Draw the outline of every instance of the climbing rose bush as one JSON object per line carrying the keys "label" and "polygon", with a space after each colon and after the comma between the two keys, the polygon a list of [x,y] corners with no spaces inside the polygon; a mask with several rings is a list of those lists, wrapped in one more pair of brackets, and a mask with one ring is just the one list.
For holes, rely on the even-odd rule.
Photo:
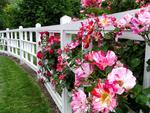
{"label": "climbing rose bush", "polygon": [[[148,7],[146,9],[142,9],[138,11],[135,15],[126,15],[122,18],[119,20],[113,17],[109,17],[105,15],[103,15],[99,18],[95,17],[95,18],[90,20],[85,24],[82,23],[82,27],[81,27],[79,32],[78,33],[78,37],[76,37],[76,41],[79,40],[82,42],[84,49],[82,59],[81,61],[80,57],[76,59],[79,62],[77,62],[75,70],[75,79],[76,79],[74,91],[78,92],[78,89],[82,88],[87,96],[87,100],[86,104],[88,107],[88,111],[86,110],[82,112],[84,113],[88,113],[90,112],[97,113],[101,112],[102,113],[116,112],[116,111],[120,105],[120,103],[118,102],[120,98],[127,100],[129,94],[131,89],[136,85],[136,79],[133,75],[132,71],[125,65],[121,63],[118,59],[116,55],[113,51],[109,50],[106,51],[101,48],[103,44],[103,40],[108,39],[113,39],[117,42],[120,35],[121,35],[124,30],[130,30],[134,33],[139,35],[142,36],[145,41],[149,44],[149,36],[148,38],[150,28],[149,17],[149,13],[150,11]],[[113,30],[109,32],[105,32],[105,30],[110,26],[115,28]],[[88,66],[84,67],[82,65],[88,62]],[[86,72],[83,70],[90,69],[89,64],[91,68],[91,71],[86,71]],[[71,101],[74,102],[74,100]],[[74,99],[74,94],[73,97]],[[73,105],[72,108],[74,107]]]}
{"label": "climbing rose bush", "polygon": [[[117,41],[122,32],[129,29],[133,31],[133,33],[143,36],[146,42],[150,41],[146,34],[149,34],[150,23],[149,22],[150,19],[149,14],[150,13],[149,9],[143,10],[138,11],[134,16],[129,14],[124,16],[119,20],[114,17],[103,14],[101,17],[97,17],[90,19],[85,23],[81,23],[81,27],[77,35],[73,37],[72,41],[65,46],[61,51],[60,48],[60,40],[59,36],[51,35],[47,32],[41,32],[41,41],[38,43],[41,49],[37,54],[39,61],[40,70],[38,72],[41,81],[45,82],[49,81],[55,86],[59,85],[61,89],[66,88],[72,93],[71,98],[71,106],[74,113],[103,113],[116,112],[123,102],[121,101],[127,101],[129,93],[136,84],[136,79],[134,76],[133,72],[129,69],[127,65],[123,64],[118,57],[116,52],[110,49],[103,48],[103,42],[110,39],[114,40],[113,42]],[[94,0],[83,0],[83,6],[87,7],[94,3]],[[106,31],[107,27],[112,27],[112,31]],[[104,2],[97,0],[98,4]]]}
{"label": "climbing rose bush", "polygon": [[[118,104],[117,100],[119,95],[128,94],[128,91],[134,87],[136,83],[136,80],[131,71],[127,67],[121,66],[117,64],[118,60],[116,53],[111,50],[104,51],[101,47],[103,41],[107,36],[108,32],[105,33],[105,29],[110,26],[115,26],[116,19],[114,17],[110,17],[103,15],[100,19],[96,18],[89,20],[87,24],[83,24],[79,31],[77,36],[60,52],[59,38],[52,35],[49,36],[47,32],[41,34],[41,41],[39,45],[42,49],[36,54],[39,59],[39,65],[41,66],[40,71],[41,75],[40,80],[45,81],[43,82],[49,81],[55,86],[60,85],[61,88],[67,87],[72,93],[71,107],[75,113],[81,113],[92,112],[96,113],[100,112],[107,113],[110,111],[114,111]],[[78,46],[80,48],[83,43],[83,50],[80,52],[75,52],[78,55],[72,55],[76,49],[78,50]],[[118,31],[114,31],[113,36],[114,40],[119,35]],[[71,74],[68,74],[70,68],[72,72]],[[64,54],[59,54],[62,52]],[[83,89],[87,89],[86,91]],[[94,49],[97,48],[97,50]]]}
{"label": "climbing rose bush", "polygon": [[59,66],[55,65],[61,60],[57,59],[58,56],[58,59],[61,53],[60,46],[60,37],[55,34],[51,35],[49,35],[49,32],[43,32],[39,33],[41,34],[41,41],[39,42],[39,46],[41,50],[37,52],[37,58],[39,59],[38,61],[39,69],[38,73],[39,77],[42,82],[49,81],[53,81],[54,77],[51,77],[57,72],[55,71],[61,70]]}
{"label": "climbing rose bush", "polygon": [[124,16],[119,20],[118,21],[117,23],[118,27],[126,30],[127,29],[131,29],[129,30],[133,31],[133,33],[140,35],[146,42],[147,43],[150,45],[150,40],[149,36],[150,30],[150,7],[148,7],[144,9],[141,9],[133,15],[130,15],[128,14]]}
{"label": "climbing rose bush", "polygon": [[[100,113],[98,112],[106,113],[113,112],[119,105],[118,100],[119,96],[123,96],[128,95],[129,91],[136,85],[136,79],[133,75],[132,71],[126,66],[119,61],[117,56],[115,52],[111,50],[103,50],[102,46],[103,44],[103,40],[111,38],[115,40],[120,36],[122,31],[124,30],[122,27],[118,28],[118,26],[116,18],[110,16],[110,17],[103,15],[99,18],[89,19],[87,23],[82,23],[82,25],[79,31],[77,36],[66,46],[64,50],[68,50],[64,52],[70,59],[68,63],[68,66],[74,70],[75,74],[75,78],[74,87],[72,90],[73,95],[72,96],[71,106],[74,112],[76,113],[80,112],[85,113],[93,112],[91,113]],[[78,55],[72,56],[72,55],[77,48],[81,47],[82,44],[83,50],[77,54]],[[111,26],[115,27],[114,28],[113,30],[109,32],[105,32],[105,28],[106,29]],[[81,96],[83,96],[83,98],[79,101],[77,98]],[[81,91],[85,93],[81,94]]]}

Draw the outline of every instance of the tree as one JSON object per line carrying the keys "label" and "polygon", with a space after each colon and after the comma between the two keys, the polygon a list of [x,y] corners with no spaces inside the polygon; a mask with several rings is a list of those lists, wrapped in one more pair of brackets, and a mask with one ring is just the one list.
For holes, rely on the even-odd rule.
{"label": "tree", "polygon": [[59,24],[60,17],[62,17],[64,15],[73,16],[71,17],[75,16],[79,17],[80,4],[80,0],[75,0],[77,1],[71,0],[24,0],[18,4],[18,11],[15,12],[15,15],[13,23],[14,25],[12,26],[19,27],[17,26],[21,25],[25,27],[31,27],[35,26],[36,23],[40,23],[45,26],[50,25]]}
{"label": "tree", "polygon": [[5,19],[4,20],[5,15],[3,11],[3,9],[6,5],[8,2],[8,0],[0,0],[0,29],[4,29]]}
{"label": "tree", "polygon": [[8,2],[8,0],[0,0],[0,13],[2,11],[5,6]]}

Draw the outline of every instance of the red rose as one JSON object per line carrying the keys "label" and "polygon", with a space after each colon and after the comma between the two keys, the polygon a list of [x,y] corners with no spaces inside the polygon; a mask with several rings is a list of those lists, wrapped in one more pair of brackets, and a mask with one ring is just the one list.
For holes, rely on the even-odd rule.
{"label": "red rose", "polygon": [[47,31],[45,31],[44,34],[49,35],[49,32]]}
{"label": "red rose", "polygon": [[44,32],[40,32],[40,36],[41,40],[43,40],[43,36]]}
{"label": "red rose", "polygon": [[50,55],[54,53],[55,52],[51,49],[50,48],[49,53]]}
{"label": "red rose", "polygon": [[42,59],[43,57],[43,55],[41,51],[40,50],[37,54],[37,58]]}
{"label": "red rose", "polygon": [[44,82],[44,78],[39,78],[39,82],[43,84],[44,84],[45,80]]}
{"label": "red rose", "polygon": [[38,63],[39,66],[43,66],[43,64],[40,60]]}
{"label": "red rose", "polygon": [[41,44],[40,40],[38,43],[39,47]]}
{"label": "red rose", "polygon": [[59,77],[59,80],[64,80],[65,76],[65,74],[61,74]]}
{"label": "red rose", "polygon": [[61,55],[61,49],[58,49],[57,52],[58,55]]}
{"label": "red rose", "polygon": [[37,74],[40,74],[41,72],[41,70],[39,70],[38,69]]}
{"label": "red rose", "polygon": [[51,75],[51,74],[48,70],[47,72],[47,76],[50,77]]}

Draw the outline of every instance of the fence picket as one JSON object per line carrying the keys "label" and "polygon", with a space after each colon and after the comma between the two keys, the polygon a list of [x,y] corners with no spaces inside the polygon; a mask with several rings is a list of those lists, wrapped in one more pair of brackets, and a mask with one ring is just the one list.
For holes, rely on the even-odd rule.
{"label": "fence picket", "polygon": [[144,72],[143,85],[144,88],[146,88],[150,87],[150,72],[147,72],[147,68],[146,70],[147,66],[147,60],[150,59],[150,45],[146,44],[145,53],[145,59]]}
{"label": "fence picket", "polygon": [[22,43],[23,37],[23,31],[22,33],[23,27],[21,25],[19,28],[19,36],[20,48],[20,64],[23,64],[23,41]]}

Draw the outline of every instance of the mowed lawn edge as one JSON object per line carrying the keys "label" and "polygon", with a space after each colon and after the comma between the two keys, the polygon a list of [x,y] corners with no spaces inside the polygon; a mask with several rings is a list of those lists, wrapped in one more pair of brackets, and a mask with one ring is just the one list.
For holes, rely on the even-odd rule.
{"label": "mowed lawn edge", "polygon": [[9,58],[4,56],[0,56],[0,113],[52,113],[51,108],[50,110],[50,105],[48,104],[47,97],[45,97],[40,88],[34,79],[18,65],[13,61]]}

